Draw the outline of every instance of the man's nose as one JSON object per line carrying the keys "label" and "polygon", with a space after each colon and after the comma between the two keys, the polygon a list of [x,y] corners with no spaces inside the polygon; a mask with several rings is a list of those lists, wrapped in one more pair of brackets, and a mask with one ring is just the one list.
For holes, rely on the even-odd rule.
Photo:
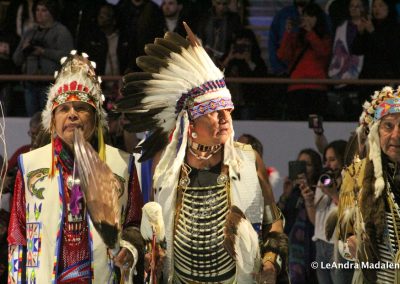
{"label": "man's nose", "polygon": [[227,120],[227,116],[228,118],[227,112],[223,111],[220,111],[219,114],[219,119],[220,123],[225,123]]}
{"label": "man's nose", "polygon": [[75,111],[74,107],[71,107],[69,110],[68,114],[68,118],[73,119],[77,119],[78,117],[76,110]]}
{"label": "man's nose", "polygon": [[391,134],[391,137],[394,139],[400,139],[400,125],[396,125],[393,130]]}

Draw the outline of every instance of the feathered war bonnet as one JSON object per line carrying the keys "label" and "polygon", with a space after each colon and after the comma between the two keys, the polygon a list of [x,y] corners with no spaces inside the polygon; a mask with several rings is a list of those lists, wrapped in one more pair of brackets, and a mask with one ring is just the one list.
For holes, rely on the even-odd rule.
{"label": "feathered war bonnet", "polygon": [[[146,56],[138,57],[136,63],[144,72],[131,73],[124,76],[122,93],[124,97],[116,105],[117,111],[125,113],[131,123],[126,126],[126,130],[136,132],[151,131],[151,135],[145,140],[141,142],[142,152],[141,162],[148,159],[167,146],[163,153],[154,175],[154,188],[161,189],[161,183],[166,186],[165,178],[161,180],[160,175],[165,175],[172,182],[179,173],[185,154],[187,143],[189,121],[218,110],[234,108],[230,93],[226,86],[223,73],[217,68],[186,23],[183,23],[188,35],[188,40],[175,33],[167,32],[163,38],[156,38],[153,44],[146,44],[145,49]],[[225,143],[224,152],[224,164],[237,164],[233,146],[233,132],[231,138]]]}
{"label": "feathered war bonnet", "polygon": [[[380,91],[376,91],[372,97],[371,102],[366,101],[363,106],[363,111],[359,119],[360,124],[356,131],[360,141],[364,141],[366,136],[366,144],[369,157],[372,160],[374,168],[375,184],[375,198],[378,198],[382,193],[385,186],[385,182],[383,176],[381,150],[379,135],[379,127],[381,120],[381,118],[389,114],[400,113],[400,87],[395,92],[391,87],[387,86]],[[365,142],[359,142],[360,146]]]}
{"label": "feathered war bonnet", "polygon": [[[103,133],[103,127],[107,127],[106,113],[102,106],[104,99],[100,86],[101,80],[95,73],[95,63],[88,60],[88,55],[84,53],[78,55],[74,49],[68,56],[61,59],[61,67],[59,72],[55,71],[55,82],[50,88],[48,92],[48,97],[46,106],[42,113],[42,124],[45,131],[51,133],[51,142],[54,147],[52,127],[54,111],[58,106],[68,102],[78,101],[90,104],[95,110],[99,155],[101,160],[105,161],[105,147]],[[52,163],[50,172],[50,176],[54,176],[54,167],[55,163],[54,156],[54,149],[52,149]]]}

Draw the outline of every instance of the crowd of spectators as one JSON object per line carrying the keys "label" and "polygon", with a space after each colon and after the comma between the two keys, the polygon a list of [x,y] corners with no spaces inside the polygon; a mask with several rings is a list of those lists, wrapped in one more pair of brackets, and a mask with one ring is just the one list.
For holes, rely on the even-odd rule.
{"label": "crowd of spectators", "polygon": [[[183,20],[188,23],[218,66],[225,70],[226,77],[281,77],[315,79],[397,78],[400,73],[400,62],[395,54],[400,44],[396,0],[342,0],[326,1],[328,7],[322,7],[313,0],[293,0],[292,4],[279,10],[274,17],[268,33],[268,58],[263,57],[267,52],[259,47],[259,39],[248,24],[244,12],[247,2],[230,0],[197,1],[193,0],[121,0],[117,1],[95,0],[16,0],[4,2],[7,9],[0,21],[0,73],[5,74],[52,75],[59,66],[60,59],[72,49],[85,52],[97,63],[97,72],[101,75],[120,75],[139,70],[134,59],[144,54],[144,46],[168,31],[174,31],[184,36]],[[235,119],[273,119],[304,120],[309,113],[317,113],[329,120],[355,120],[361,104],[377,86],[367,85],[363,87],[351,85],[326,86],[313,84],[279,85],[242,84],[228,82],[231,86],[237,111],[233,114]],[[19,83],[0,82],[0,98],[5,109],[5,114],[11,116],[30,116],[43,108],[44,97],[49,81],[26,81]],[[120,81],[103,82],[104,94],[111,102],[119,98]],[[340,97],[341,109],[332,103],[332,97]]]}

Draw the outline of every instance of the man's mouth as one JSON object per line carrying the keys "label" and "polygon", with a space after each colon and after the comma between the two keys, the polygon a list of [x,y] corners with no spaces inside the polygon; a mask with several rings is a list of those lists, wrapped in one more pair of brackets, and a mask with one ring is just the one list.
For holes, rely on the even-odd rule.
{"label": "man's mouth", "polygon": [[83,127],[79,124],[67,124],[69,125],[65,125],[63,129],[64,130],[74,130],[76,128],[81,128]]}

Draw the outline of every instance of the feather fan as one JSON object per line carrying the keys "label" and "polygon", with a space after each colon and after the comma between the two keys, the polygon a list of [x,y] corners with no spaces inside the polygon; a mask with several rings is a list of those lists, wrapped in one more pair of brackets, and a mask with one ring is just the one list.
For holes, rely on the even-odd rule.
{"label": "feather fan", "polygon": [[238,283],[252,283],[253,279],[253,273],[258,272],[261,265],[261,260],[258,237],[257,233],[254,230],[251,223],[246,218],[242,211],[237,206],[232,206],[227,216],[224,231],[224,242],[223,244],[228,253],[236,260],[237,279]]}
{"label": "feather fan", "polygon": [[78,167],[78,171],[81,187],[83,191],[86,204],[89,214],[94,225],[104,242],[110,249],[118,249],[119,244],[118,240],[121,227],[120,224],[120,214],[118,200],[118,190],[119,183],[110,168],[100,158],[98,154],[84,138],[81,129],[75,129],[74,145],[75,161]]}
{"label": "feather fan", "polygon": [[157,261],[159,254],[159,243],[165,240],[165,231],[164,222],[162,214],[162,209],[159,203],[155,202],[148,202],[143,206],[142,211],[142,217],[140,230],[143,237],[148,243],[151,242],[151,254],[150,275],[149,283],[156,284],[156,275],[155,271],[157,266]]}

